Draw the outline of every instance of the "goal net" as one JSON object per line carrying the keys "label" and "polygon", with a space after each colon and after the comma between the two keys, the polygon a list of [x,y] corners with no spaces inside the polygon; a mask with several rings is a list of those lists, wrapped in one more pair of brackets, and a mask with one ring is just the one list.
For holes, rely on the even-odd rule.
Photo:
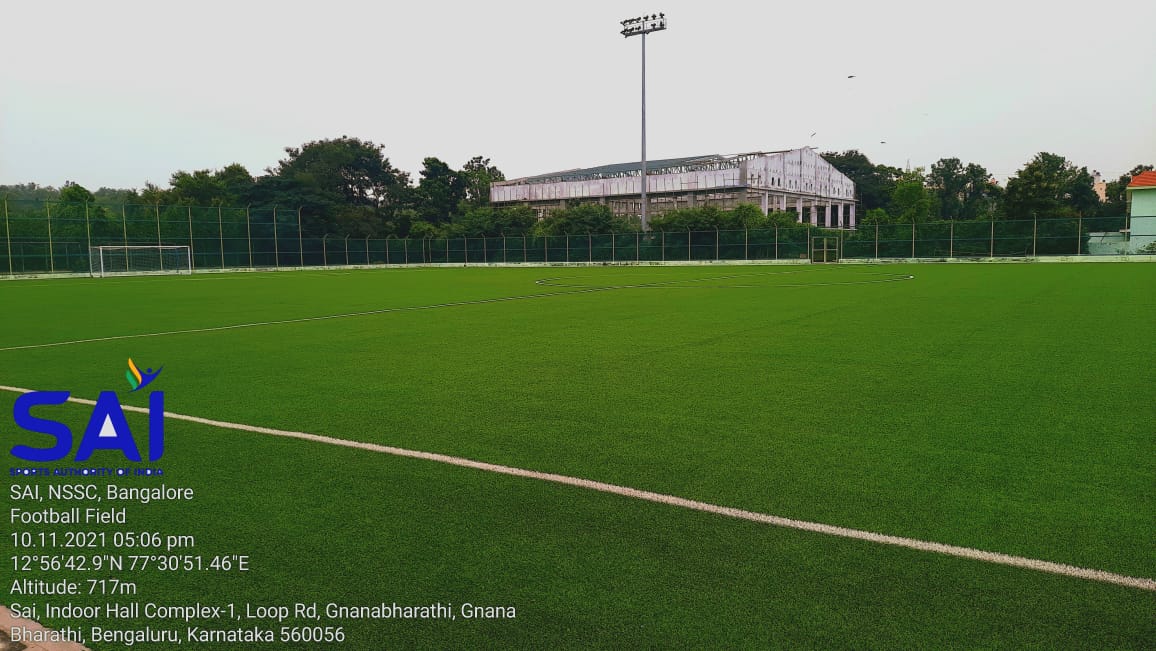
{"label": "goal net", "polygon": [[114,275],[127,275],[173,273],[192,273],[190,246],[96,246],[89,249],[90,272],[93,277],[104,277]]}

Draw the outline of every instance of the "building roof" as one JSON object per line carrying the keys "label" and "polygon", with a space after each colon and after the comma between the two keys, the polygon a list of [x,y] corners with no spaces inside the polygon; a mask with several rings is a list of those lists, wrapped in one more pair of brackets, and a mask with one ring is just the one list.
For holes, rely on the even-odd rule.
{"label": "building roof", "polygon": [[[741,161],[764,155],[782,153],[793,150],[783,150],[771,152],[754,152],[745,154],[727,155],[714,154],[647,161],[647,175],[671,171],[691,171],[701,169],[717,169],[727,167],[737,167]],[[574,169],[508,180],[499,184],[507,185],[545,183],[565,181],[574,181],[639,175],[641,171],[641,161],[613,164],[589,168]]]}
{"label": "building roof", "polygon": [[1145,171],[1133,177],[1127,188],[1148,187],[1156,187],[1156,171]]}

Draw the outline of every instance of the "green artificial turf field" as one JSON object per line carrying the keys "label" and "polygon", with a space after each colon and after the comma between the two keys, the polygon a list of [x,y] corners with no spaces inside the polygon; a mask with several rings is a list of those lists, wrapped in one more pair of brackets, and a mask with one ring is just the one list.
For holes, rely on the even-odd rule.
{"label": "green artificial turf field", "polygon": [[[69,392],[87,400],[116,389],[125,405],[147,406],[146,397],[127,392],[126,360],[164,369],[155,384],[172,413],[430,452],[603,482],[761,513],[1049,561],[1147,579],[1156,578],[1156,439],[1154,431],[1156,264],[736,266],[599,268],[392,269],[0,282],[0,385]],[[132,507],[133,529],[195,535],[197,555],[248,554],[250,572],[112,572],[139,585],[138,600],[164,603],[473,604],[515,606],[515,620],[343,620],[344,648],[935,647],[1149,648],[1156,637],[1156,592],[757,523],[526,478],[171,419],[166,423],[165,484],[195,487],[195,501]],[[5,445],[45,443],[11,424],[15,393],[0,390]],[[82,431],[92,408],[73,404],[37,411]],[[98,452],[91,465],[124,464],[120,453]],[[134,432],[145,432],[146,417],[129,413]],[[9,562],[0,578],[7,584],[20,575]]]}

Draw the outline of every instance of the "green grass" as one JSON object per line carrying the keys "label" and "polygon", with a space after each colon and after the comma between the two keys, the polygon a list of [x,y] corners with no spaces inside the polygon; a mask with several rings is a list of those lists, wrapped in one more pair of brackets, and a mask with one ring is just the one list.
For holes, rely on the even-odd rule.
{"label": "green grass", "polygon": [[[101,390],[118,389],[127,405],[146,403],[122,387],[126,357],[166,369],[157,382],[173,412],[436,452],[608,482],[767,513],[1060,562],[1141,577],[1156,577],[1154,548],[1156,455],[1152,326],[1156,321],[1156,264],[385,270],[0,283],[0,347],[548,294],[540,297],[247,328],[0,351],[0,383],[94,398]],[[195,504],[130,508],[133,521],[168,532],[197,534],[199,553],[250,553],[255,568],[246,576],[148,574],[137,578],[145,601],[513,604],[517,620],[482,622],[345,622],[349,648],[427,647],[1038,647],[1143,648],[1156,639],[1155,596],[1149,592],[749,523],[576,489],[389,456],[168,421],[165,481],[197,489]],[[80,429],[89,411],[70,405],[53,411]],[[10,414],[14,394],[0,393],[0,411]],[[8,424],[7,440],[34,442]]]}

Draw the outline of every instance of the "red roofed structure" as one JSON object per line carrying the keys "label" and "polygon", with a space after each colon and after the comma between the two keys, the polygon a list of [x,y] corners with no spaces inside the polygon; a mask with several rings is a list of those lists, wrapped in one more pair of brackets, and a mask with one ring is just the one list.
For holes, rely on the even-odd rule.
{"label": "red roofed structure", "polygon": [[1141,187],[1151,187],[1156,186],[1156,171],[1145,171],[1133,177],[1127,188]]}

